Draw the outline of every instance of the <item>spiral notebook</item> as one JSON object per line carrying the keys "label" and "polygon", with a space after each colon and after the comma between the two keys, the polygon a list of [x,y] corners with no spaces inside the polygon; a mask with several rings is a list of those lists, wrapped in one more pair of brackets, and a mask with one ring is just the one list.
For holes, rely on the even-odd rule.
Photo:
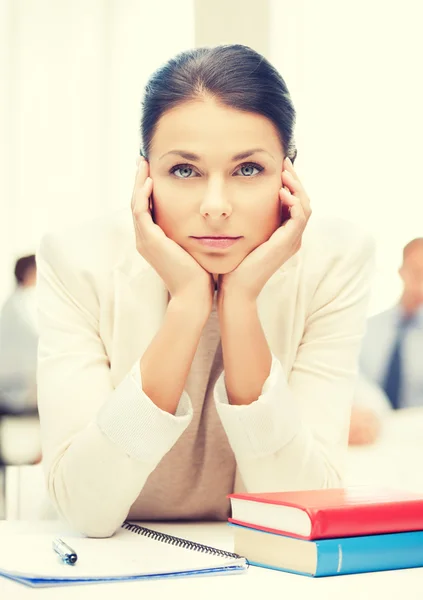
{"label": "spiral notebook", "polygon": [[[238,573],[246,571],[248,565],[247,560],[237,554],[164,533],[125,521],[119,530],[110,538],[88,538],[75,533],[67,533],[56,524],[51,523],[46,528],[46,522],[37,528],[29,527],[25,530],[19,522],[4,522],[0,524],[0,575],[33,587],[61,586],[68,585],[172,577]],[[78,559],[75,565],[64,564],[52,549],[52,539],[59,537],[77,552]]]}

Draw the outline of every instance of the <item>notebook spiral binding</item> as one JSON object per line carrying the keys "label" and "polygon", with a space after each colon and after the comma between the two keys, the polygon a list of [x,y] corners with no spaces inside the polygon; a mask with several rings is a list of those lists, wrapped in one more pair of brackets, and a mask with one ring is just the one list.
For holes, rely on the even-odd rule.
{"label": "notebook spiral binding", "polygon": [[140,535],[142,535],[152,539],[176,546],[216,556],[227,558],[232,558],[239,559],[244,558],[237,554],[226,551],[171,535],[167,534],[132,523],[126,520],[122,525],[123,528]]}

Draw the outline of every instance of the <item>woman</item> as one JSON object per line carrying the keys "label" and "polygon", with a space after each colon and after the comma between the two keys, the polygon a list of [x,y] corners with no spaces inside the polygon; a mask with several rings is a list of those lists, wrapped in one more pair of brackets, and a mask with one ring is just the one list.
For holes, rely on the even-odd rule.
{"label": "woman", "polygon": [[203,519],[225,520],[230,512],[227,494],[234,490],[265,491],[341,486],[342,460],[347,445],[350,409],[360,341],[363,334],[373,254],[373,242],[351,224],[335,219],[310,220],[309,200],[293,167],[296,153],[293,136],[295,113],[284,81],[265,59],[247,47],[236,45],[184,52],[155,73],[146,87],[142,120],[143,158],[139,161],[131,209],[68,232],[44,237],[38,256],[40,321],[39,374],[39,407],[42,427],[43,457],[50,494],[57,509],[71,524],[89,536],[111,536],[126,517],[142,520]]}

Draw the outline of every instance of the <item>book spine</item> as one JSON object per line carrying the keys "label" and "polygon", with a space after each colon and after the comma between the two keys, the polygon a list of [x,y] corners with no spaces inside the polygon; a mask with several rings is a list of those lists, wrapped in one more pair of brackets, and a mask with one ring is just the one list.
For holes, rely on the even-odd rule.
{"label": "book spine", "polygon": [[319,540],[315,542],[317,549],[317,564],[316,577],[332,575],[337,575],[397,569],[419,567],[423,567],[423,531],[402,533]]}
{"label": "book spine", "polygon": [[419,502],[415,504],[409,504],[405,507],[398,504],[389,504],[385,503],[369,505],[354,505],[347,508],[343,507],[327,509],[319,509],[307,511],[312,523],[312,531],[309,539],[314,539],[370,535],[423,530],[423,503]]}

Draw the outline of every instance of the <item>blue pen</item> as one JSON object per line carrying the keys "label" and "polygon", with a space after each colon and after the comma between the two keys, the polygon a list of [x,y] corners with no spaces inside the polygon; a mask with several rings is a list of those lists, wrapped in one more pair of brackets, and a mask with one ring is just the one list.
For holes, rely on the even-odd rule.
{"label": "blue pen", "polygon": [[60,557],[65,564],[72,565],[76,563],[77,559],[77,555],[75,551],[66,544],[59,538],[56,538],[53,542],[53,549]]}

